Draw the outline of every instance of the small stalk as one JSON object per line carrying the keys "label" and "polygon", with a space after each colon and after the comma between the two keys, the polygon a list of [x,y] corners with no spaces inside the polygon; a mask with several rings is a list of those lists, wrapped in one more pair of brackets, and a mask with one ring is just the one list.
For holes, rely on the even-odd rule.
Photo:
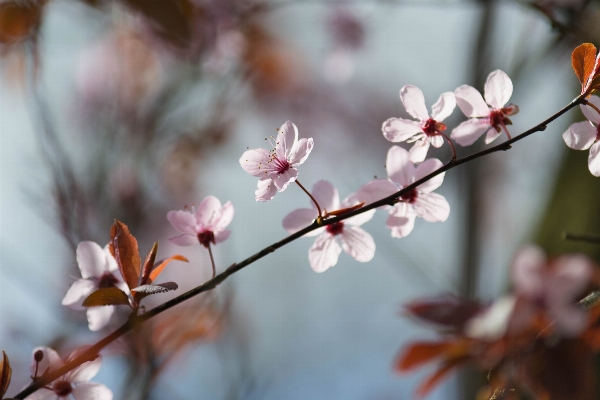
{"label": "small stalk", "polygon": [[318,211],[319,221],[322,220],[323,216],[321,209],[317,201],[316,200],[306,188],[297,180],[295,181],[298,185],[310,198],[315,205]]}

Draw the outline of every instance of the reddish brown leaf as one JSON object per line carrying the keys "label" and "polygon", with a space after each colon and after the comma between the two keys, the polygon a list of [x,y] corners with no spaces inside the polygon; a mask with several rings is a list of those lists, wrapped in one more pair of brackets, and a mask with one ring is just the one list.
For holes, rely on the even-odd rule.
{"label": "reddish brown leaf", "polygon": [[406,311],[411,315],[427,322],[454,328],[460,332],[466,322],[482,309],[481,305],[475,302],[452,295],[446,295],[429,299],[413,301],[405,306]]}
{"label": "reddish brown leaf", "polygon": [[85,307],[91,307],[113,305],[129,305],[129,298],[126,293],[119,289],[115,287],[108,287],[106,288],[101,288],[92,293],[83,301],[82,306]]}
{"label": "reddish brown leaf", "polygon": [[152,248],[147,255],[142,270],[142,276],[140,282],[141,286],[147,284],[151,282],[150,278],[150,274],[154,266],[155,261],[158,248],[158,241],[154,243]]}
{"label": "reddish brown leaf", "polygon": [[16,1],[6,1],[0,3],[0,43],[15,43],[26,39],[34,35],[37,31],[41,21],[43,1],[32,2]]}
{"label": "reddish brown leaf", "polygon": [[396,369],[400,371],[407,371],[447,354],[455,347],[457,346],[456,342],[418,342],[413,344],[412,344],[401,354],[396,363]]}
{"label": "reddish brown leaf", "polygon": [[344,214],[348,212],[353,211],[360,208],[364,206],[365,202],[360,202],[360,203],[353,206],[341,209],[328,212],[327,211],[328,216],[336,216]]}
{"label": "reddish brown leaf", "polygon": [[421,384],[418,388],[416,392],[416,397],[420,399],[423,398],[441,382],[454,368],[458,366],[465,361],[461,359],[462,360],[454,360],[444,364],[431,376],[423,382]]}
{"label": "reddish brown leaf", "polygon": [[153,282],[159,275],[170,262],[176,260],[187,262],[188,262],[188,259],[181,255],[175,255],[173,256],[160,262],[160,264],[151,272],[150,277],[150,282]]}
{"label": "reddish brown leaf", "polygon": [[574,71],[582,85],[582,93],[585,93],[588,89],[592,81],[596,62],[596,47],[590,43],[584,43],[576,48],[572,53],[572,66]]}
{"label": "reddish brown leaf", "polygon": [[140,274],[140,259],[137,241],[133,235],[129,231],[128,227],[116,219],[111,228],[110,234],[111,240],[109,244],[110,251],[115,258],[124,279],[130,290],[138,286],[138,281]]}
{"label": "reddish brown leaf", "polygon": [[10,383],[12,374],[12,370],[10,366],[8,357],[3,350],[1,355],[3,355],[2,360],[0,363],[0,399],[5,394],[7,390]]}

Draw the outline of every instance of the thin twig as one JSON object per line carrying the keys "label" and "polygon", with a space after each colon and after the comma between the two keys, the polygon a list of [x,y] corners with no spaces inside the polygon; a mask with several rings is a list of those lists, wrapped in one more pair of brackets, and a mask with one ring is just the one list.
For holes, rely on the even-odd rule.
{"label": "thin twig", "polygon": [[576,233],[568,232],[564,231],[561,237],[565,240],[581,241],[593,243],[598,244],[600,244],[600,235],[595,234],[583,233]]}
{"label": "thin twig", "polygon": [[233,264],[223,272],[201,285],[148,311],[141,315],[132,315],[126,323],[116,330],[61,367],[44,375],[33,381],[30,385],[13,397],[16,399],[23,399],[48,384],[85,362],[95,359],[103,348],[140,324],[169,309],[195,296],[215,288],[230,276],[287,244],[324,225],[330,225],[384,205],[393,205],[396,199],[435,177],[455,167],[496,152],[509,150],[512,144],[536,132],[544,131],[548,125],[571,109],[583,102],[584,97],[580,95],[558,112],[534,127],[507,141],[495,146],[456,160],[452,160],[438,169],[391,195],[361,208],[330,219],[324,220],[319,223],[315,222],[303,229],[263,249],[239,263]]}

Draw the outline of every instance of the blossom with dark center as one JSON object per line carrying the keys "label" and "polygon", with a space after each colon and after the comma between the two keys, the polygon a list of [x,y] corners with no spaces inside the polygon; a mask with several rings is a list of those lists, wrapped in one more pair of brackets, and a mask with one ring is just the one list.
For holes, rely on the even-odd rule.
{"label": "blossom with dark center", "polygon": [[[85,241],[78,244],[76,251],[77,263],[80,270],[82,278],[73,283],[62,300],[62,304],[74,310],[82,310],[86,309],[82,305],[83,300],[95,291],[101,288],[116,287],[129,294],[129,289],[124,282],[115,259],[110,252],[107,245],[104,249],[94,242],[89,241]],[[114,306],[102,306],[100,307],[88,307],[86,312],[90,330],[97,331],[105,327],[108,323],[114,311]]]}
{"label": "blossom with dark center", "polygon": [[[393,207],[387,206],[381,207],[389,210],[387,225],[393,237],[401,238],[407,236],[413,229],[416,216],[420,217],[429,222],[445,221],[449,217],[450,206],[442,195],[431,192],[442,184],[445,173],[441,173],[428,181],[400,196]],[[392,146],[388,152],[386,166],[389,179],[378,179],[368,183],[359,189],[356,195],[359,202],[372,203],[395,193],[443,166],[441,161],[437,159],[427,159],[416,168],[412,162],[408,151],[398,146]]]}
{"label": "blossom with dark center", "polygon": [[[342,249],[360,262],[367,262],[373,258],[375,251],[375,244],[372,236],[365,231],[359,226],[371,219],[374,214],[375,210],[371,210],[339,222],[334,223],[307,233],[306,237],[319,235],[309,250],[309,262],[315,272],[323,272],[336,264]],[[354,206],[359,203],[353,194],[340,203],[337,189],[329,181],[321,180],[314,185],[311,193],[325,213]],[[283,221],[283,226],[289,233],[294,233],[310,225],[319,215],[317,208],[312,202],[312,208],[297,209],[286,216]]]}
{"label": "blossom with dark center", "polygon": [[496,70],[488,75],[484,88],[484,99],[478,90],[468,85],[463,85],[455,90],[456,102],[461,110],[469,119],[453,129],[451,136],[460,146],[467,146],[473,144],[479,137],[488,132],[485,139],[487,145],[499,137],[504,129],[509,139],[511,138],[505,126],[512,124],[509,116],[517,114],[519,110],[517,106],[513,104],[506,105],[513,92],[513,83],[506,73],[500,70]]}
{"label": "blossom with dark center", "polygon": [[278,190],[280,192],[286,189],[288,185],[296,180],[298,175],[297,167],[307,159],[313,147],[313,138],[307,138],[298,139],[298,131],[296,126],[288,120],[281,127],[275,141],[270,141],[273,149],[269,150],[261,148],[245,151],[239,160],[241,166],[248,174],[260,178],[255,195],[257,201],[267,201],[272,199]]}
{"label": "blossom with dark center", "polygon": [[181,246],[188,246],[199,242],[203,246],[208,248],[212,244],[220,243],[226,240],[230,235],[232,231],[224,229],[231,223],[234,213],[234,208],[230,201],[226,202],[222,207],[219,200],[213,196],[206,196],[197,207],[192,206],[184,210],[171,211],[167,213],[167,218],[173,227],[182,234],[170,239],[171,242]]}
{"label": "blossom with dark center", "polygon": [[[101,366],[102,359],[100,355],[95,359],[84,363],[64,375],[54,382],[40,389],[27,397],[28,400],[62,400],[66,399],[85,400],[112,400],[113,395],[110,389],[99,383],[89,382],[98,372]],[[53,371],[63,366],[65,364],[55,350],[44,346],[34,349],[30,369],[33,376],[45,373],[46,370]],[[86,350],[86,347],[80,347],[73,352],[67,361],[73,359]]]}
{"label": "blossom with dark center", "polygon": [[[588,167],[591,173],[595,176],[600,177],[600,114],[590,106],[586,105],[581,105],[581,110],[588,121],[573,123],[563,135],[563,138],[568,147],[577,150],[585,150],[590,149],[588,160]],[[600,110],[600,99],[596,96],[591,96],[587,101]]]}
{"label": "blossom with dark center", "polygon": [[410,150],[410,160],[415,163],[425,160],[430,144],[437,148],[441,147],[444,141],[443,132],[447,129],[446,125],[441,122],[451,115],[456,105],[455,95],[451,92],[442,93],[432,108],[431,117],[428,113],[425,103],[424,96],[421,90],[415,86],[411,85],[406,85],[400,89],[400,98],[406,110],[416,121],[400,118],[391,118],[384,122],[382,126],[383,135],[389,140],[393,142],[413,142],[415,143]]}

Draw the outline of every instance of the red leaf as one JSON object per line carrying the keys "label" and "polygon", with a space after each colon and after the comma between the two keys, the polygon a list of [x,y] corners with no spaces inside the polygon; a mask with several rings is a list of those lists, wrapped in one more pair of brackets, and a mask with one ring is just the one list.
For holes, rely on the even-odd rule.
{"label": "red leaf", "polygon": [[176,260],[187,262],[188,262],[188,259],[181,255],[175,255],[163,261],[151,272],[150,277],[150,281],[153,282],[171,261]]}
{"label": "red leaf", "polygon": [[119,289],[115,287],[108,287],[106,288],[101,288],[92,293],[83,301],[82,306],[85,307],[92,307],[112,305],[129,305],[129,298],[126,293]]}
{"label": "red leaf", "polygon": [[449,353],[449,350],[456,346],[456,342],[418,342],[413,344],[412,344],[401,354],[396,363],[396,369],[400,371],[407,371],[433,360],[441,357]]}
{"label": "red leaf", "polygon": [[7,356],[3,350],[1,355],[3,355],[2,360],[0,363],[0,398],[2,398],[6,392],[11,381],[12,371],[11,366],[10,368],[9,360]]}
{"label": "red leaf", "polygon": [[158,241],[154,243],[152,248],[147,255],[142,270],[142,276],[140,282],[141,286],[147,284],[151,282],[150,278],[150,274],[154,266],[156,255],[158,248]]}
{"label": "red leaf", "polygon": [[111,240],[109,244],[110,251],[115,258],[124,279],[130,290],[138,286],[138,281],[140,274],[140,259],[137,241],[133,235],[129,231],[128,227],[116,219],[110,230]]}
{"label": "red leaf", "polygon": [[43,2],[4,1],[0,5],[0,43],[15,43],[33,37],[37,32],[41,23]]}
{"label": "red leaf", "polygon": [[596,47],[590,43],[585,43],[575,48],[572,54],[572,66],[574,71],[582,85],[582,94],[587,92],[590,88],[590,86],[598,73],[598,62],[596,54]]}
{"label": "red leaf", "polygon": [[418,318],[427,322],[455,328],[456,330],[460,331],[466,322],[482,309],[481,305],[475,302],[452,295],[447,295],[435,298],[415,301],[405,306],[406,311],[410,314]]}
{"label": "red leaf", "polygon": [[419,399],[424,397],[440,383],[453,369],[465,361],[460,359],[458,360],[454,360],[446,363],[420,385],[416,392],[416,395]]}

